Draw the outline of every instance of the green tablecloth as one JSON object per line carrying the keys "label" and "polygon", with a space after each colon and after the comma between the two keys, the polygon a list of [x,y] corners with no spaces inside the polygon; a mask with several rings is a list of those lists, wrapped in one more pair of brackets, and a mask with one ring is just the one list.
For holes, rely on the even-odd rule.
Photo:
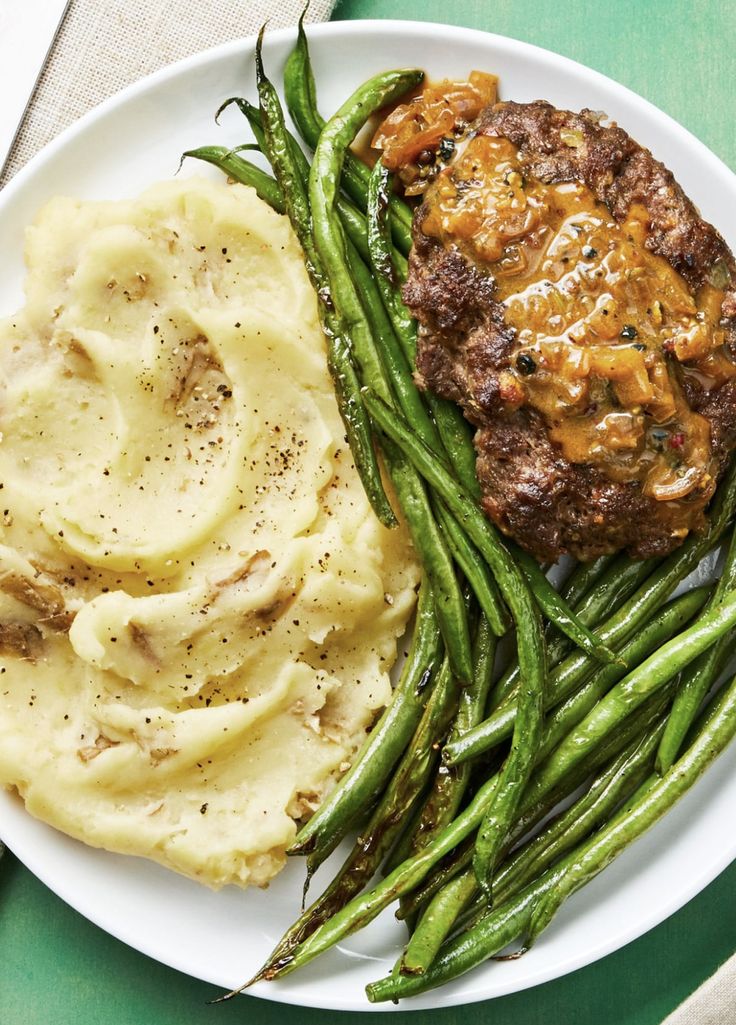
{"label": "green tablecloth", "polygon": [[[736,169],[736,134],[733,129],[733,90],[736,79],[733,42],[736,37],[736,4],[731,0],[571,0],[456,0],[450,5],[431,0],[341,0],[334,18],[402,18],[441,21],[489,30],[547,47],[598,69],[639,92],[687,126],[729,164]],[[345,1024],[366,1020],[356,1015],[296,1009],[247,997],[217,1008],[205,1005],[218,991],[148,960],[86,922],[39,883],[9,855],[0,870],[0,1017],[2,1025],[226,1025],[230,1023],[322,1025],[327,1019]],[[574,1020],[582,1025],[655,1025],[736,949],[736,868],[736,864],[676,915],[622,951],[556,982],[492,1002],[426,1014],[434,1025],[478,1025],[489,1020],[498,1025],[565,1025]],[[407,1021],[410,1012],[400,1012],[392,1021]]]}

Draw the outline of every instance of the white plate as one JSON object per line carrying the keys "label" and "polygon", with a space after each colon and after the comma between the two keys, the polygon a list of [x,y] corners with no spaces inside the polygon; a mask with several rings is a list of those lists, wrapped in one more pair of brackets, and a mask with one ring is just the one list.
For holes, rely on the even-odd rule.
{"label": "white plate", "polygon": [[[0,834],[28,868],[68,903],[105,930],[161,962],[228,989],[241,984],[263,960],[298,911],[303,865],[292,863],[267,892],[228,889],[216,894],[147,862],[86,848],[29,817],[16,799],[0,793]],[[218,129],[211,118],[221,100],[236,93],[253,96],[253,39],[223,46],[162,71],[100,106],[47,148],[0,195],[0,236],[3,240],[3,272],[0,284],[0,313],[11,312],[21,301],[23,229],[41,203],[53,194],[66,193],[87,198],[111,198],[132,195],[155,180],[173,175],[182,150],[208,143],[238,144],[248,136],[241,118],[232,110]],[[480,32],[430,24],[378,21],[333,23],[309,30],[322,111],[331,112],[364,78],[390,67],[419,64],[435,77],[466,74],[475,67],[499,74],[503,96],[523,101],[545,97],[561,107],[603,109],[674,170],[684,189],[736,247],[736,178],[713,154],[674,121],[634,94],[589,69],[532,46]],[[561,976],[623,946],[666,918],[707,885],[736,855],[736,744],[665,820],[566,905],[532,951],[516,962],[491,964],[438,991],[402,1004],[403,1009],[445,1006],[507,994]],[[389,971],[404,936],[388,911],[366,930],[279,984],[261,984],[250,992],[274,1000],[335,1009],[368,1010],[363,985]],[[269,34],[265,52],[267,70],[276,82],[294,38],[293,30]],[[183,173],[204,173],[191,161]]]}

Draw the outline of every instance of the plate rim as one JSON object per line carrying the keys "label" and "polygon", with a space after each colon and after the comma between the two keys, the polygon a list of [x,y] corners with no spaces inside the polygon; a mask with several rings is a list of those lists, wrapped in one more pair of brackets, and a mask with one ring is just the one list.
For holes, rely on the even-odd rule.
{"label": "plate rim", "polygon": [[[675,118],[629,87],[575,59],[526,41],[483,30],[431,21],[419,21],[407,19],[352,19],[305,24],[309,35],[356,34],[362,29],[377,31],[391,30],[408,35],[419,29],[444,38],[449,36],[474,37],[490,40],[502,47],[516,48],[547,62],[567,66],[570,70],[581,71],[601,84],[614,87],[631,101],[659,119],[665,119],[669,126],[684,137],[719,171],[736,180],[736,173],[711,149]],[[255,47],[257,34],[250,34],[206,49],[180,59],[133,82],[100,102],[63,130],[32,157],[0,191],[0,207],[34,174],[36,169],[96,121],[104,118],[110,111],[183,71],[193,69],[212,60]],[[264,40],[264,46],[281,43],[296,31],[296,26],[270,30]]]}
{"label": "plate rim", "polygon": [[[676,136],[734,190],[736,196],[736,173],[715,153],[671,115],[625,85],[579,61],[526,41],[479,29],[428,21],[376,18],[307,23],[308,37],[354,35],[366,32],[393,33],[408,37],[421,34],[448,41],[472,39],[508,52],[525,54],[534,61],[575,73],[616,92]],[[442,990],[432,991],[429,997],[402,1003],[400,1007],[369,1004],[361,994],[360,1002],[302,998],[298,1005],[289,990],[262,984],[249,991],[250,995],[289,1005],[364,1012],[424,1010],[478,1002],[516,993],[558,978],[591,964],[627,945],[670,917],[717,877],[736,857],[736,843],[733,850],[726,850],[702,871],[690,873],[687,884],[668,903],[636,919],[636,925],[620,931],[615,936],[590,947],[584,956],[575,955],[549,969],[538,971],[535,977],[520,980],[520,984],[490,995],[477,986],[471,993],[453,992],[449,997]],[[97,122],[104,121],[110,113],[183,73],[191,72],[204,65],[253,49],[257,37],[253,34],[210,47],[159,69],[129,85],[99,103],[48,143],[0,190],[0,211],[12,204],[15,197],[51,159]],[[172,958],[164,959],[138,940],[132,941],[124,928],[114,929],[86,912],[79,912],[90,922],[149,957],[188,975],[191,971]],[[29,867],[37,860],[33,857],[18,857],[40,881],[78,912],[76,904],[62,893],[66,887],[49,882],[49,871]],[[267,32],[266,47],[278,46],[294,37],[296,25]],[[10,795],[3,791],[0,796],[3,801]],[[13,842],[4,841],[12,852]]]}

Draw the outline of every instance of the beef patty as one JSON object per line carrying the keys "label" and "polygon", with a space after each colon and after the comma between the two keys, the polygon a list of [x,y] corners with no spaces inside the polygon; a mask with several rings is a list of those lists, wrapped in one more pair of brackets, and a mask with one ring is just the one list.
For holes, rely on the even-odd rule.
{"label": "beef patty", "polygon": [[585,560],[625,547],[636,558],[666,554],[704,524],[703,512],[736,442],[736,279],[733,257],[719,233],[701,217],[667,169],[616,125],[602,125],[600,114],[563,112],[540,100],[530,104],[503,103],[487,108],[430,186],[415,217],[413,246],[404,298],[419,323],[417,375],[420,385],[459,403],[476,430],[477,470],[486,514],[543,562],[568,553]]}

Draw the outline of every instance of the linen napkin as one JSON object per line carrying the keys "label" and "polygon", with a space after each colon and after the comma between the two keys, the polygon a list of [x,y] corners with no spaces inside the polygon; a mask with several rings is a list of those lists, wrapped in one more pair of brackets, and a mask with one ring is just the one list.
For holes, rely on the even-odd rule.
{"label": "linen napkin", "polygon": [[[71,0],[71,4],[40,79],[0,182],[1,189],[34,154],[88,110],[127,85],[172,62],[224,42],[255,33],[266,20],[272,29],[296,24],[306,0],[156,0]],[[306,21],[321,21],[329,18],[335,0],[310,0]]]}
{"label": "linen napkin", "polygon": [[662,1025],[733,1025],[736,1021],[736,954],[721,966],[717,972],[666,1018]]}

